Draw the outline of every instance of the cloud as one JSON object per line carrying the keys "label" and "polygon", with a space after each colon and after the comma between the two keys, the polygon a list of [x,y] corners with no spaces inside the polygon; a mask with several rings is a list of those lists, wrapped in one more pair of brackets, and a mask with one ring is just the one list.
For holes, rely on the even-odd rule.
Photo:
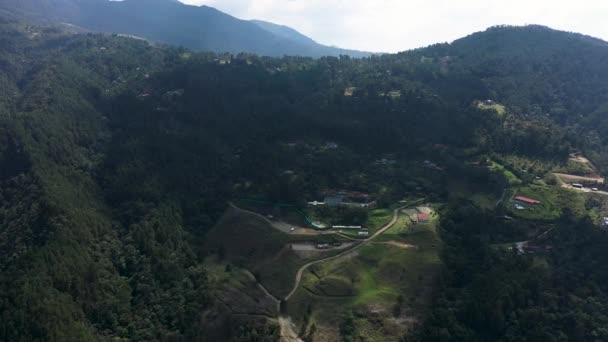
{"label": "cloud", "polygon": [[182,2],[195,5],[208,5],[242,19],[260,19],[290,26],[324,44],[370,51],[394,52],[428,45],[433,43],[450,41],[491,26],[502,24],[520,25],[527,24],[540,24],[559,29],[584,33],[608,40],[608,26],[604,23],[608,15],[608,1],[600,0],[574,1],[556,0],[394,0],[181,0]]}

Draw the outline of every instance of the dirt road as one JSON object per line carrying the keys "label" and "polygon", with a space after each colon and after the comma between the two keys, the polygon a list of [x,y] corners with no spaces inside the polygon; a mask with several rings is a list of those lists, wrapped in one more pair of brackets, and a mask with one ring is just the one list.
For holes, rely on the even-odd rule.
{"label": "dirt road", "polygon": [[317,264],[327,261],[337,259],[348,254],[353,252],[359,249],[364,246],[376,237],[380,235],[393,226],[397,222],[399,211],[408,206],[406,206],[395,209],[393,212],[393,217],[391,221],[384,226],[369,238],[364,240],[359,244],[356,245],[352,248],[338,254],[334,256],[329,257],[310,262],[302,266],[297,272],[295,282],[293,287],[289,294],[284,298],[284,301],[288,301],[293,295],[297,290],[300,284],[303,273],[310,267]]}
{"label": "dirt road", "polygon": [[[416,202],[398,208],[393,211],[393,217],[390,222],[385,225],[373,235],[350,248],[336,255],[311,262],[304,265],[298,270],[293,288],[284,299],[285,303],[293,296],[299,287],[303,273],[310,267],[323,262],[340,258],[356,251],[393,226],[398,221],[399,212],[403,209],[416,204]],[[289,316],[282,315],[280,311],[280,303],[277,298],[268,291],[262,284],[258,282],[258,286],[269,296],[277,300],[278,322],[280,326],[281,341],[286,342],[301,342],[303,341],[294,330],[294,325]],[[230,206],[238,210],[254,215],[263,219],[272,225],[274,223],[262,215],[254,212],[242,209],[231,203],[229,203]]]}
{"label": "dirt road", "polygon": [[[233,203],[228,201],[229,206],[239,211],[247,213],[255,216],[263,220],[276,229],[282,232],[290,234],[303,235],[313,235],[334,234],[334,232],[330,230],[322,231],[318,231],[313,229],[294,226],[285,222],[279,221],[271,220],[265,216],[250,210],[240,208]],[[295,228],[293,231],[290,229]]]}
{"label": "dirt road", "polygon": [[600,177],[589,177],[573,175],[566,174],[560,173],[554,173],[554,175],[564,181],[580,181],[585,182],[583,181],[591,182],[595,182],[603,184],[604,182],[604,178]]}

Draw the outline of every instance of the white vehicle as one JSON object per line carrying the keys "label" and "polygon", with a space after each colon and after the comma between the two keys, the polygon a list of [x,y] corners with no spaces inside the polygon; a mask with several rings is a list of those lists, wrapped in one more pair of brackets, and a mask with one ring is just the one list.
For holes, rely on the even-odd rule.
{"label": "white vehicle", "polygon": [[291,232],[295,231],[296,228],[295,227],[291,227],[290,230]]}
{"label": "white vehicle", "polygon": [[596,191],[598,191],[598,188],[595,187],[590,189],[595,192]]}

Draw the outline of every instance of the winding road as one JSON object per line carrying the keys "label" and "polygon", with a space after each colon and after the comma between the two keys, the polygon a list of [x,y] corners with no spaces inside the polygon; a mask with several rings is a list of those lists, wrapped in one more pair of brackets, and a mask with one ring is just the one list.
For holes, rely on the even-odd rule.
{"label": "winding road", "polygon": [[[375,234],[355,245],[351,248],[332,256],[310,262],[302,266],[298,269],[292,290],[284,297],[283,302],[287,302],[297,291],[301,282],[303,273],[311,266],[322,263],[326,261],[333,260],[340,258],[358,250],[389,229],[398,221],[399,213],[402,209],[418,204],[424,200],[422,199],[394,209],[392,220],[378,230]],[[294,330],[293,328],[293,324],[289,316],[282,314],[280,308],[280,302],[278,308],[278,320],[281,330],[281,335],[282,341],[289,342],[300,342],[302,341]],[[230,206],[240,211],[254,215],[263,219],[272,225],[272,221],[261,215],[252,211],[239,208],[234,203],[229,203]],[[262,284],[258,282],[258,286],[269,296],[276,300],[278,299],[268,291]]]}
{"label": "winding road", "polygon": [[374,234],[360,243],[351,248],[333,256],[325,258],[310,262],[300,267],[298,270],[293,288],[287,296],[285,296],[284,301],[287,302],[295,293],[299,287],[303,273],[310,267],[317,264],[327,261],[337,259],[346,255],[350,253],[354,252],[364,246],[376,237],[380,235],[393,226],[397,222],[399,214],[399,211],[407,207],[408,206],[404,206],[398,208],[393,211],[393,217],[390,222],[385,225],[379,230]]}

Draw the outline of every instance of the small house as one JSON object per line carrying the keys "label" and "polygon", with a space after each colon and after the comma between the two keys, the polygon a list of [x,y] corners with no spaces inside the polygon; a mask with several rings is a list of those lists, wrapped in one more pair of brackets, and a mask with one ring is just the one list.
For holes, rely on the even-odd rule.
{"label": "small house", "polygon": [[357,89],[356,87],[346,87],[344,91],[344,96],[347,97],[352,97]]}
{"label": "small house", "polygon": [[426,223],[430,222],[430,215],[425,213],[420,213],[416,216],[418,216],[418,222],[422,223]]}
{"label": "small house", "polygon": [[317,244],[316,248],[319,249],[329,249],[330,247],[330,245],[326,243],[321,243]]}

